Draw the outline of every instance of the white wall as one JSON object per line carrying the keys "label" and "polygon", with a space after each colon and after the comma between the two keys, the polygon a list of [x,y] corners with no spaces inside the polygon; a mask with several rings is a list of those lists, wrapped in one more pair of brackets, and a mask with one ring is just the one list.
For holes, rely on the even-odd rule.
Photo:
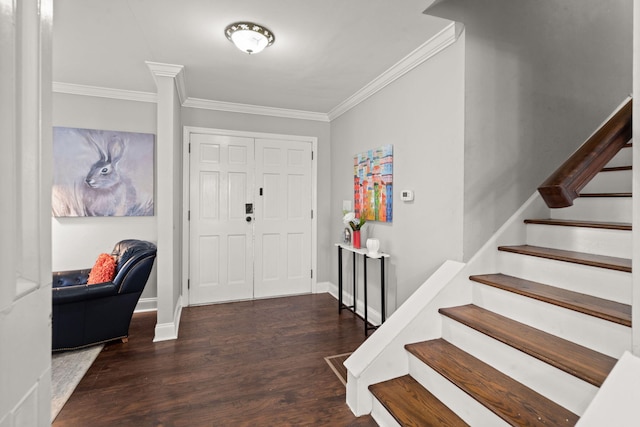
{"label": "white wall", "polygon": [[[114,246],[119,240],[133,238],[157,242],[157,231],[156,216],[149,217],[80,217],[52,218],[52,271],[61,271],[93,267],[99,253],[110,253]],[[59,93],[55,93],[53,99],[53,122],[55,126],[124,131],[156,134],[156,104],[143,102],[121,100]],[[157,298],[157,289],[156,266],[152,272],[141,298]]]}
{"label": "white wall", "polygon": [[466,39],[465,104],[465,174],[464,259],[471,257],[479,248],[529,196],[546,177],[562,163],[631,92],[632,0],[552,0],[543,2],[502,0],[444,0],[424,12],[465,24]]}
{"label": "white wall", "polygon": [[331,235],[331,215],[330,202],[332,171],[332,166],[330,156],[330,124],[325,122],[236,113],[190,108],[182,108],[182,126],[190,126],[240,131],[318,137],[317,167],[318,181],[318,210],[317,214],[318,236],[318,269],[316,276],[318,282],[329,281],[331,276],[330,251],[334,240]]}
{"label": "white wall", "polygon": [[[365,236],[378,238],[381,243],[381,250],[391,254],[388,271],[388,314],[403,302],[447,259],[462,260],[463,176],[463,102],[464,36],[458,41],[338,118],[331,122],[331,211],[330,238],[333,243],[341,241],[343,227],[342,220],[342,200],[353,201],[353,159],[357,153],[388,144],[393,144],[393,223],[368,222],[365,226]],[[375,310],[379,310],[379,268],[369,266],[369,305]],[[337,248],[330,246],[332,284],[338,284]],[[407,203],[400,201],[400,191],[405,189],[414,190],[415,202]],[[344,272],[345,286],[351,278],[351,258],[345,256]]]}

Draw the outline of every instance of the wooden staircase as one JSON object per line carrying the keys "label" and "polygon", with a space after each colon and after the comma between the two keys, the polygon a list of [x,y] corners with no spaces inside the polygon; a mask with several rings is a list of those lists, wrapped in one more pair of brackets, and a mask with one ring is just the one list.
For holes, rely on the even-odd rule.
{"label": "wooden staircase", "polygon": [[381,426],[411,426],[470,425],[474,426],[575,425],[620,356],[631,344],[631,145],[627,144],[584,188],[571,208],[550,209],[550,218],[525,220],[526,244],[497,247],[500,271],[469,276],[473,284],[472,303],[455,307],[441,307],[442,337],[405,346],[410,374],[369,386],[374,398],[372,416]]}

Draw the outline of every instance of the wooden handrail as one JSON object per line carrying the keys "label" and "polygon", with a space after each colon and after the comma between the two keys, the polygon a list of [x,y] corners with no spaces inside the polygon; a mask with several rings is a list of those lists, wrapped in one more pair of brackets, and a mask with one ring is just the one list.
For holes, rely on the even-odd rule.
{"label": "wooden handrail", "polygon": [[559,208],[571,206],[574,199],[578,197],[580,191],[618,152],[632,137],[632,101],[631,99],[617,112],[584,143],[578,150],[538,187],[539,192],[549,208]]}

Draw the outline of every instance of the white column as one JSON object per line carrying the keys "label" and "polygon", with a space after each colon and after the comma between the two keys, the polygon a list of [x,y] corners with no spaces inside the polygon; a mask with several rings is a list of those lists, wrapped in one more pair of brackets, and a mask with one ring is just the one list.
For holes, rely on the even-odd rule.
{"label": "white column", "polygon": [[178,334],[179,318],[182,305],[180,296],[181,288],[181,220],[180,215],[182,203],[181,196],[182,190],[180,166],[182,162],[181,153],[180,93],[184,93],[182,75],[183,66],[177,65],[147,62],[157,86],[157,125],[156,148],[156,211],[158,235],[157,266],[157,320],[154,341],[177,339]]}

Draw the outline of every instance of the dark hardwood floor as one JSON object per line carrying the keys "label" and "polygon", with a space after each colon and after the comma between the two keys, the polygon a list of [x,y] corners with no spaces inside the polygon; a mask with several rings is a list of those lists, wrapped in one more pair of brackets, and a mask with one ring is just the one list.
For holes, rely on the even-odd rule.
{"label": "dark hardwood floor", "polygon": [[129,342],[108,344],[98,357],[54,422],[53,427],[76,426],[376,426],[370,416],[356,418],[345,403],[345,388],[323,358],[352,351],[365,340],[362,321],[347,311],[338,316],[337,301],[327,293],[292,297],[185,308],[182,313],[178,340],[153,343],[156,312],[135,314],[131,324]]}

